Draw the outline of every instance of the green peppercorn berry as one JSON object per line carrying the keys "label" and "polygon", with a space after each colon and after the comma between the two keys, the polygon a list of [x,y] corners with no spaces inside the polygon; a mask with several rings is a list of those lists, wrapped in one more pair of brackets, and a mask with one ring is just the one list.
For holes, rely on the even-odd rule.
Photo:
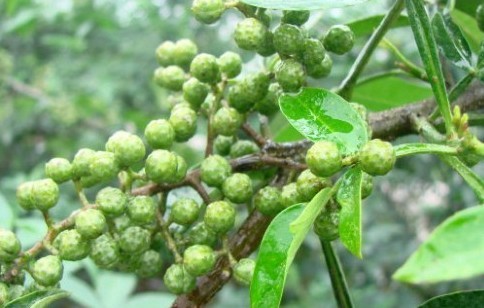
{"label": "green peppercorn berry", "polygon": [[225,156],[229,154],[231,146],[234,144],[235,140],[236,139],[232,136],[228,136],[230,137],[220,135],[215,138],[214,142],[214,146],[215,152],[221,155]]}
{"label": "green peppercorn berry", "polygon": [[184,142],[188,140],[193,137],[196,132],[197,126],[197,114],[193,109],[189,108],[178,108],[171,111],[171,115],[170,116],[169,121],[175,133],[175,140],[178,142]]}
{"label": "green peppercorn berry", "polygon": [[101,190],[97,193],[95,202],[99,208],[106,216],[111,217],[117,217],[123,214],[126,208],[127,203],[128,199],[125,193],[120,190],[121,189],[110,187],[106,187]]}
{"label": "green peppercorn berry", "polygon": [[299,176],[296,183],[297,190],[301,198],[301,202],[309,202],[320,190],[331,185],[331,183],[329,179],[322,178],[315,175],[309,170],[304,170]]}
{"label": "green peppercorn berry", "polygon": [[280,85],[276,83],[272,83],[269,87],[268,91],[264,98],[258,101],[255,105],[255,110],[264,115],[269,116],[273,114],[279,110],[278,99],[282,91]]}
{"label": "green peppercorn berry", "polygon": [[186,226],[190,225],[195,222],[198,218],[200,212],[200,208],[198,204],[193,199],[185,198],[180,198],[173,203],[170,214],[170,219],[174,222],[180,225]]}
{"label": "green peppercorn berry", "polygon": [[256,50],[260,48],[263,44],[267,37],[268,29],[262,22],[255,18],[246,18],[238,23],[235,30],[234,35],[235,41],[239,48],[246,50]]}
{"label": "green peppercorn berry", "polygon": [[128,167],[140,161],[144,158],[146,153],[146,149],[144,144],[141,138],[133,134],[129,133],[125,131],[118,131],[111,136],[108,140],[105,146],[106,151],[114,153],[116,159],[119,164],[124,167]]}
{"label": "green peppercorn berry", "polygon": [[191,9],[197,21],[207,24],[211,24],[219,20],[225,10],[225,6],[222,0],[194,0]]}
{"label": "green peppercorn berry", "polygon": [[323,44],[326,50],[334,53],[340,55],[344,54],[350,51],[354,45],[355,37],[353,32],[348,26],[344,25],[334,25],[329,29],[325,35],[323,40]]}
{"label": "green peppercorn berry", "polygon": [[259,147],[253,142],[248,140],[239,140],[233,144],[230,150],[230,155],[232,158],[236,158],[256,153],[259,151]]}
{"label": "green peppercorn berry", "polygon": [[331,57],[326,52],[324,59],[318,64],[310,65],[306,66],[307,72],[310,77],[318,79],[321,78],[328,76],[331,72],[333,63]]}
{"label": "green peppercorn berry", "polygon": [[196,56],[191,63],[190,68],[190,74],[201,82],[212,84],[216,83],[220,78],[220,71],[216,56],[210,55],[210,54],[203,53]]}
{"label": "green peppercorn berry", "polygon": [[283,206],[286,208],[295,204],[302,202],[301,197],[298,191],[297,190],[297,184],[295,183],[291,183],[284,186],[283,186],[281,194]]}
{"label": "green peppercorn berry", "polygon": [[72,166],[70,162],[66,159],[62,158],[54,158],[45,164],[45,173],[47,177],[52,179],[57,183],[62,183],[72,179]]}
{"label": "green peppercorn berry", "polygon": [[214,267],[216,259],[215,253],[213,251],[209,246],[203,245],[193,245],[186,249],[183,255],[183,264],[187,272],[191,275],[196,277],[201,276],[208,273]]}
{"label": "green peppercorn berry", "polygon": [[157,84],[162,87],[174,91],[178,91],[182,90],[183,84],[186,80],[185,73],[181,67],[173,65],[169,65],[171,66],[157,68],[154,73],[154,79]]}
{"label": "green peppercorn berry", "polygon": [[240,74],[242,69],[242,60],[239,54],[235,53],[236,52],[227,51],[218,58],[218,62],[221,72],[226,75],[227,78],[234,78]]}
{"label": "green peppercorn berry", "polygon": [[236,109],[228,107],[221,107],[215,114],[213,118],[213,122],[212,124],[213,128],[217,134],[225,136],[233,136],[237,131],[242,124],[243,120],[243,117]]}
{"label": "green peppercorn berry", "polygon": [[243,285],[249,286],[251,283],[253,277],[255,266],[256,265],[254,260],[247,258],[241,258],[234,267],[233,270],[233,276],[236,281]]}
{"label": "green peppercorn berry", "polygon": [[192,41],[188,39],[180,39],[175,43],[174,52],[174,60],[175,64],[184,67],[188,66],[196,55],[197,55],[198,51],[196,44]]}
{"label": "green peppercorn berry", "polygon": [[54,247],[58,250],[59,256],[62,260],[75,261],[81,260],[88,256],[90,250],[90,246],[88,241],[82,237],[80,233],[76,230],[65,230],[58,234],[53,243]]}
{"label": "green peppercorn berry", "polygon": [[369,174],[374,176],[387,174],[393,167],[395,163],[396,159],[395,151],[391,143],[383,141],[378,139],[374,139],[365,144],[361,150],[359,154],[359,159],[360,165],[363,171]]}
{"label": "green peppercorn berry", "polygon": [[173,264],[167,269],[163,279],[164,283],[166,287],[170,292],[178,295],[188,293],[195,288],[196,281],[195,277],[194,277],[187,272],[183,265],[179,264]]}
{"label": "green peppercorn berry", "polygon": [[476,11],[476,15],[475,15],[477,23],[478,26],[481,31],[484,32],[484,4],[480,4],[477,8]]}
{"label": "green peppercorn berry", "polygon": [[268,93],[268,89],[270,84],[270,78],[268,73],[264,72],[260,72],[256,73],[250,74],[244,78],[240,84],[248,100],[252,101],[251,105],[254,105],[255,101],[261,100]]}
{"label": "green peppercorn berry", "polygon": [[266,186],[257,192],[254,198],[254,205],[258,211],[265,215],[271,216],[275,215],[284,209],[284,206],[280,190],[276,187]]}
{"label": "green peppercorn berry", "polygon": [[322,43],[320,40],[312,38],[308,39],[306,39],[305,43],[303,56],[302,56],[304,64],[307,66],[317,65],[321,63],[324,59],[326,54],[326,52]]}
{"label": "green peppercorn berry", "polygon": [[128,215],[132,222],[142,225],[151,223],[155,220],[156,208],[155,203],[151,197],[147,196],[136,196],[129,200],[127,207],[127,211]]}
{"label": "green peppercorn berry", "polygon": [[299,90],[303,85],[305,83],[306,75],[303,65],[297,61],[293,59],[288,59],[280,62],[277,66],[275,72],[275,78],[285,92],[295,92]]}
{"label": "green peppercorn berry", "polygon": [[72,167],[73,177],[77,179],[83,176],[87,176],[91,173],[89,168],[90,164],[94,157],[96,152],[95,151],[91,149],[83,148],[78,151],[74,157],[72,163]]}
{"label": "green peppercorn berry", "polygon": [[184,158],[179,155],[176,155],[177,164],[176,171],[174,179],[175,184],[177,182],[178,182],[182,181],[186,176],[188,170],[188,166]]}
{"label": "green peppercorn berry", "polygon": [[268,31],[265,38],[260,46],[256,49],[256,52],[260,55],[264,57],[268,57],[276,53],[276,51],[273,40],[274,36],[273,32]]}
{"label": "green peppercorn berry", "polygon": [[339,216],[340,214],[336,204],[331,202],[326,205],[326,206],[317,217],[314,223],[314,231],[318,236],[322,240],[327,241],[331,241],[336,240],[339,236]]}
{"label": "green peppercorn berry", "polygon": [[200,222],[196,224],[185,234],[188,243],[190,244],[188,245],[194,245],[196,244],[212,246],[216,243],[217,239],[217,234],[212,231],[208,228],[206,226],[204,222]]}
{"label": "green peppercorn berry", "polygon": [[140,254],[149,249],[151,241],[151,236],[149,231],[138,226],[130,226],[120,234],[119,241],[119,246],[121,250],[127,253],[133,253]]}
{"label": "green peppercorn berry", "polygon": [[119,169],[119,165],[117,160],[115,154],[110,152],[104,151],[96,151],[89,166],[90,174],[93,178],[99,182],[103,182],[108,181],[117,176]]}
{"label": "green peppercorn berry", "polygon": [[294,10],[290,10],[288,11],[283,11],[283,16],[281,21],[284,23],[300,26],[307,22],[310,16],[310,11],[306,10],[299,10],[301,11]]}
{"label": "green peppercorn berry", "polygon": [[207,97],[209,90],[208,86],[197,79],[192,77],[183,84],[183,96],[185,100],[189,103],[191,107],[197,110],[203,103]]}
{"label": "green peppercorn berry", "polygon": [[119,252],[119,248],[117,243],[109,234],[104,234],[92,241],[91,246],[90,253],[90,257],[94,262],[97,265],[102,268],[110,268],[118,262],[120,253]]}
{"label": "green peppercorn berry", "polygon": [[145,171],[148,178],[153,181],[157,183],[171,183],[175,181],[177,170],[177,156],[173,153],[166,150],[155,150],[148,156],[146,160]]}
{"label": "green peppercorn berry", "polygon": [[139,276],[144,278],[155,277],[161,270],[163,263],[161,256],[157,251],[152,250],[148,250],[141,255],[137,261],[137,268],[135,272]]}
{"label": "green peppercorn berry", "polygon": [[228,177],[223,183],[222,189],[223,193],[231,202],[238,203],[244,203],[250,200],[253,193],[252,182],[249,176],[245,174],[241,173],[235,173]]}
{"label": "green peppercorn berry", "polygon": [[42,211],[46,211],[55,206],[59,199],[59,189],[57,184],[51,179],[45,179],[32,182],[32,200],[34,207]]}
{"label": "green peppercorn berry", "polygon": [[373,177],[366,173],[363,173],[362,183],[361,190],[361,198],[364,199],[366,198],[372,193],[373,189]]}
{"label": "green peppercorn berry", "polygon": [[234,226],[236,213],[234,206],[228,202],[224,201],[216,201],[209,204],[206,209],[204,216],[204,222],[207,228],[214,232],[219,234],[223,234],[230,230]]}
{"label": "green peppercorn berry", "polygon": [[97,237],[101,235],[106,227],[106,220],[103,214],[100,210],[94,209],[89,209],[82,211],[76,216],[75,221],[75,225],[76,229],[84,238],[88,239],[92,239]]}
{"label": "green peppercorn berry", "polygon": [[37,283],[42,286],[48,287],[56,285],[61,279],[63,274],[63,267],[62,262],[58,256],[49,255],[41,258],[36,261],[33,265],[31,271],[32,276]]}
{"label": "green peppercorn berry", "polygon": [[294,25],[286,24],[280,24],[274,31],[273,43],[276,50],[279,54],[286,55],[296,55],[303,51],[305,47],[305,37],[303,33],[299,27]]}
{"label": "green peppercorn berry", "polygon": [[17,187],[16,194],[17,203],[24,209],[27,210],[31,210],[35,209],[35,205],[33,197],[33,192],[32,188],[33,188],[34,181],[29,181],[21,184]]}
{"label": "green peppercorn berry", "polygon": [[166,149],[171,147],[174,141],[175,137],[175,132],[170,122],[164,119],[159,119],[157,120],[153,120],[149,122],[145,129],[144,134],[145,138],[147,142],[152,148],[157,149]]}
{"label": "green peppercorn berry", "polygon": [[217,155],[211,155],[205,159],[201,164],[200,171],[200,176],[202,181],[208,185],[214,187],[220,187],[224,182],[226,178],[230,175],[232,170],[231,166],[227,160],[221,156]]}
{"label": "green peppercorn berry", "polygon": [[248,94],[247,89],[243,87],[242,82],[239,82],[229,87],[228,98],[229,105],[238,111],[238,112],[243,113],[248,112],[254,105],[255,101],[249,98],[250,95]]}
{"label": "green peppercorn berry", "polygon": [[171,41],[166,41],[161,44],[160,44],[156,50],[156,56],[157,60],[160,65],[165,67],[171,65],[175,64],[175,44]]}
{"label": "green peppercorn berry", "polygon": [[306,158],[306,162],[308,166],[312,173],[318,176],[323,177],[327,177],[331,176],[337,172],[342,168],[342,158],[338,148],[336,144],[332,142],[328,141],[318,141],[307,151]]}
{"label": "green peppercorn berry", "polygon": [[8,286],[4,283],[0,282],[0,306],[3,307],[8,302],[10,297],[9,294],[9,290]]}
{"label": "green peppercorn berry", "polygon": [[20,242],[14,233],[8,230],[0,228],[0,262],[10,262],[14,260],[18,255],[21,249],[21,246]]}
{"label": "green peppercorn berry", "polygon": [[97,178],[91,175],[87,175],[89,176],[84,176],[79,179],[80,186],[83,188],[87,188],[91,187],[100,183],[100,179]]}

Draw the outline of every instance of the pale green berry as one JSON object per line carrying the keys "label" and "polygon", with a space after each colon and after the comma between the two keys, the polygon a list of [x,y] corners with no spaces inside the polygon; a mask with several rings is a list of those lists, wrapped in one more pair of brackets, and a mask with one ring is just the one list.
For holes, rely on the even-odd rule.
{"label": "pale green berry", "polygon": [[278,101],[279,97],[281,94],[282,90],[279,84],[275,83],[274,83],[269,86],[269,87],[268,91],[264,98],[258,101],[255,105],[255,110],[264,115],[269,116],[273,114],[279,110],[279,106]]}
{"label": "pale green berry", "polygon": [[121,189],[110,187],[106,187],[98,192],[96,196],[96,200],[95,201],[99,208],[106,216],[111,217],[117,217],[123,214],[125,210],[127,205],[128,199],[125,193],[120,190]]}
{"label": "pale green berry", "polygon": [[173,264],[167,269],[163,279],[164,283],[166,287],[170,292],[178,295],[187,293],[194,289],[196,284],[196,279],[191,275],[187,272],[183,265],[179,264]]}
{"label": "pale green berry", "polygon": [[299,27],[294,25],[286,24],[282,24],[274,30],[273,44],[277,52],[283,55],[294,55],[298,54],[304,50],[305,46],[305,37],[303,33]]}
{"label": "pale green berry", "polygon": [[308,202],[321,190],[326,187],[330,186],[331,184],[330,180],[316,176],[309,170],[304,170],[299,176],[296,183],[297,185],[297,190],[301,198],[301,202]]}
{"label": "pale green berry", "polygon": [[59,184],[67,181],[71,180],[73,175],[71,163],[67,159],[61,158],[54,158],[45,164],[45,173],[46,177],[50,178]]}
{"label": "pale green berry", "polygon": [[114,153],[105,151],[96,151],[89,165],[90,174],[93,178],[99,182],[103,182],[108,181],[117,176],[119,170],[119,166],[118,162]]}
{"label": "pale green berry", "polygon": [[204,222],[207,227],[214,232],[219,234],[223,234],[230,230],[234,226],[236,213],[234,206],[228,202],[224,201],[216,201],[209,204],[206,209],[204,217]]}
{"label": "pale green berry", "polygon": [[250,99],[247,90],[242,86],[242,82],[238,82],[229,88],[228,96],[228,100],[230,107],[235,108],[238,112],[243,113],[247,112],[255,105],[255,101]]}
{"label": "pale green berry", "polygon": [[181,198],[173,203],[170,214],[170,219],[174,222],[178,224],[186,226],[191,224],[195,222],[198,218],[200,210],[199,205],[193,199],[185,198]]}
{"label": "pale green berry", "polygon": [[291,183],[284,186],[283,186],[281,194],[283,206],[286,208],[295,204],[302,202],[301,197],[298,191],[297,190],[297,184],[295,183]]}
{"label": "pale green berry", "polygon": [[35,209],[35,205],[33,197],[33,192],[32,188],[33,188],[34,181],[28,181],[30,182],[25,182],[21,184],[17,187],[16,194],[17,203],[24,209],[27,210],[31,210]]}
{"label": "pale green berry", "polygon": [[281,20],[284,23],[300,26],[307,22],[310,16],[310,11],[306,10],[290,10],[286,11],[283,11],[283,16]]}
{"label": "pale green berry", "polygon": [[223,193],[231,202],[238,203],[244,203],[250,200],[253,193],[252,182],[249,176],[245,174],[241,173],[235,173],[228,177],[223,183],[222,189]]}
{"label": "pale green berry", "polygon": [[136,274],[141,277],[145,278],[154,277],[158,275],[161,270],[163,263],[160,253],[156,251],[152,250],[148,250],[141,255],[137,261],[137,265]]}
{"label": "pale green berry", "polygon": [[305,40],[305,44],[303,56],[303,61],[306,66],[311,66],[320,64],[324,59],[326,54],[326,52],[322,43],[320,40],[312,38]]}
{"label": "pale green berry", "polygon": [[220,72],[218,63],[216,57],[209,54],[203,53],[196,56],[191,63],[190,68],[190,74],[201,82],[212,84],[216,83],[220,77]]}
{"label": "pale green berry", "polygon": [[242,124],[243,120],[243,116],[239,112],[233,108],[227,107],[221,107],[215,114],[213,118],[213,122],[212,124],[213,128],[217,134],[225,136],[233,136],[237,131]]}
{"label": "pale green berry", "polygon": [[87,176],[91,173],[89,168],[90,164],[94,157],[96,152],[95,151],[91,149],[83,148],[78,151],[74,157],[72,163],[72,170],[74,178],[78,179],[79,178],[83,176]]}
{"label": "pale green berry", "polygon": [[239,260],[233,269],[233,276],[236,281],[243,285],[249,286],[251,283],[253,276],[256,264],[254,260],[248,258],[244,258]]}
{"label": "pale green berry", "polygon": [[86,239],[81,236],[77,230],[65,230],[58,234],[53,243],[54,247],[56,247],[59,253],[59,256],[62,260],[75,261],[81,260],[88,256],[90,249],[89,243]]}
{"label": "pale green berry", "polygon": [[219,20],[225,10],[225,6],[223,0],[194,0],[191,9],[196,19],[201,22],[206,24],[210,24],[214,23]]}
{"label": "pale green berry", "polygon": [[353,32],[348,26],[344,25],[333,25],[327,32],[324,37],[323,42],[325,49],[336,54],[341,55],[346,53],[350,51],[354,45],[355,37]]}
{"label": "pale green berry", "polygon": [[198,110],[203,103],[207,97],[209,92],[209,87],[205,84],[201,82],[197,79],[192,77],[183,84],[183,98],[189,103],[191,107]]}
{"label": "pale green berry", "polygon": [[127,211],[128,215],[132,222],[143,225],[151,223],[155,221],[156,207],[154,200],[148,196],[136,196],[129,200],[127,207]]}
{"label": "pale green berry", "polygon": [[175,43],[174,52],[174,60],[175,64],[184,67],[188,66],[196,55],[197,55],[198,51],[196,44],[192,41],[188,39],[180,39]]}
{"label": "pale green berry", "polygon": [[185,73],[181,67],[173,65],[169,65],[171,66],[157,68],[154,73],[154,79],[157,84],[162,87],[174,91],[178,91],[182,90],[183,84],[186,80]]}
{"label": "pale green berry", "polygon": [[216,243],[217,239],[217,234],[208,228],[206,226],[204,222],[199,222],[190,229],[185,235],[188,243],[191,245],[195,245],[196,244],[212,246]]}
{"label": "pale green berry", "polygon": [[263,214],[271,216],[275,215],[284,209],[284,206],[280,190],[276,187],[266,186],[258,191],[254,198],[254,204],[257,210]]}
{"label": "pale green berry", "polygon": [[32,188],[31,186],[32,199],[33,205],[38,209],[42,211],[46,211],[55,206],[59,199],[59,189],[57,184],[51,179],[42,179],[44,180],[39,180],[32,182]]}
{"label": "pale green berry", "polygon": [[295,92],[299,90],[304,84],[306,79],[306,74],[303,65],[297,61],[293,59],[288,59],[280,62],[277,66],[275,72],[275,78],[285,92]]}
{"label": "pale green berry", "polygon": [[156,57],[160,65],[165,67],[171,65],[175,64],[175,44],[171,41],[166,41],[161,44],[160,44],[156,50]]}
{"label": "pale green berry", "polygon": [[188,140],[193,137],[196,132],[197,126],[197,115],[195,111],[190,108],[178,108],[171,111],[171,115],[170,116],[169,121],[175,133],[175,140],[178,142],[184,142]]}
{"label": "pale green berry", "polygon": [[336,144],[332,142],[326,141],[318,141],[307,151],[306,158],[306,162],[308,166],[312,173],[318,176],[323,177],[327,177],[331,176],[337,172],[342,168],[342,158],[338,148]]}
{"label": "pale green berry", "polygon": [[274,46],[273,40],[274,36],[272,32],[268,31],[266,35],[266,38],[263,40],[262,45],[259,46],[256,51],[258,54],[264,57],[268,57],[271,56],[276,53],[276,50]]}
{"label": "pale green berry", "polygon": [[238,23],[235,30],[234,35],[235,41],[239,48],[246,50],[256,50],[260,48],[263,44],[269,32],[268,28],[260,21],[254,18],[246,18]]}
{"label": "pale green berry", "polygon": [[21,246],[20,242],[14,233],[9,230],[4,229],[0,228],[0,262],[11,262],[17,257],[21,250]]}
{"label": "pale green berry", "polygon": [[146,153],[146,149],[144,144],[142,140],[137,136],[133,134],[129,133],[125,131],[118,131],[111,136],[108,140],[105,146],[106,151],[114,153],[116,159],[119,164],[124,167],[128,167],[133,165],[139,162],[144,158]]}
{"label": "pale green berry", "polygon": [[235,140],[236,139],[232,136],[229,137],[220,135],[215,138],[214,142],[214,146],[215,152],[221,155],[225,156],[229,154],[231,146],[234,144]]}
{"label": "pale green berry", "polygon": [[227,51],[218,58],[218,62],[221,72],[226,75],[227,78],[234,78],[240,74],[242,69],[242,60],[239,54],[235,53],[236,52]]}
{"label": "pale green berry", "polygon": [[107,225],[106,220],[103,214],[100,210],[94,209],[89,209],[82,211],[76,216],[75,221],[75,226],[77,231],[84,237],[88,239],[92,239],[100,236],[103,232]]}
{"label": "pale green berry", "polygon": [[374,139],[365,144],[361,150],[359,154],[359,162],[361,167],[363,171],[369,174],[374,176],[387,174],[393,167],[396,161],[395,151],[391,143],[383,141],[378,139]]}
{"label": "pale green berry", "polygon": [[188,170],[188,166],[184,158],[179,155],[176,155],[177,162],[177,166],[174,180],[175,182],[179,182],[183,180],[186,176]]}
{"label": "pale green berry", "polygon": [[259,151],[259,147],[253,142],[248,140],[239,140],[233,144],[230,150],[230,155],[232,158],[236,158],[256,153]]}
{"label": "pale green berry", "polygon": [[48,287],[56,285],[61,279],[63,274],[63,266],[61,261],[58,256],[49,255],[41,258],[36,261],[33,265],[31,271],[32,276],[37,283],[42,286]]}
{"label": "pale green berry", "polygon": [[144,132],[145,138],[147,142],[152,148],[157,149],[166,149],[171,147],[174,141],[175,137],[175,132],[170,122],[164,119],[154,120],[150,121],[146,127]]}
{"label": "pale green berry", "polygon": [[319,79],[328,76],[331,72],[333,63],[331,58],[326,52],[324,59],[318,64],[310,65],[306,66],[307,72],[310,77]]}
{"label": "pale green berry", "polygon": [[373,189],[373,177],[366,173],[363,173],[362,183],[361,188],[361,198],[364,199],[366,198],[372,193]]}
{"label": "pale green berry", "polygon": [[316,219],[314,223],[314,231],[318,236],[322,240],[327,241],[331,241],[336,240],[339,236],[339,218],[340,214],[336,204],[329,202],[323,209]]}
{"label": "pale green berry", "polygon": [[222,186],[225,180],[231,173],[232,169],[230,163],[226,159],[221,156],[217,155],[211,155],[202,162],[200,169],[200,174],[201,180],[209,186],[218,187]]}
{"label": "pale green berry", "polygon": [[155,150],[148,156],[146,160],[145,171],[148,178],[153,181],[159,183],[170,183],[175,182],[176,178],[177,168],[177,156],[173,153],[166,150]]}
{"label": "pale green berry", "polygon": [[265,97],[268,92],[268,90],[270,83],[270,77],[268,73],[264,72],[260,72],[254,73],[248,75],[244,78],[240,84],[248,100],[252,101],[252,106],[257,101]]}
{"label": "pale green berry", "polygon": [[90,258],[94,261],[95,264],[102,268],[110,268],[118,262],[119,258],[119,248],[117,243],[109,234],[104,234],[92,241],[91,246],[90,254]]}
{"label": "pale green berry", "polygon": [[206,274],[211,271],[215,264],[216,258],[215,254],[212,249],[208,246],[204,245],[193,245],[186,249],[183,255],[183,263],[184,267],[189,274],[196,277]]}
{"label": "pale green berry", "polygon": [[120,234],[119,241],[119,246],[121,250],[127,253],[140,254],[149,249],[151,242],[151,235],[149,231],[140,227],[136,226],[131,226],[133,227],[129,227]]}

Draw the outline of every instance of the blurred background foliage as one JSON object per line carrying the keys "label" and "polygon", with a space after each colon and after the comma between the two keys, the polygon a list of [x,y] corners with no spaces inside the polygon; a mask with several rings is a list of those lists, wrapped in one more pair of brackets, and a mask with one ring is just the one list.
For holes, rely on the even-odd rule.
{"label": "blurred background foliage", "polygon": [[[197,43],[200,51],[213,53],[218,56],[226,50],[239,51],[231,38],[235,25],[241,16],[232,11],[214,26],[201,25],[191,17],[189,0],[63,0],[0,0],[0,227],[16,229],[25,248],[31,246],[46,231],[41,217],[23,212],[15,203],[15,189],[20,182],[43,177],[43,165],[49,158],[58,156],[70,159],[80,147],[101,149],[109,135],[120,128],[140,134],[151,119],[167,116],[171,94],[156,87],[152,81],[152,72],[157,66],[153,50],[163,41],[189,37]],[[389,175],[376,181],[375,193],[364,203],[364,261],[358,260],[338,247],[354,300],[358,307],[413,307],[428,298],[445,292],[477,287],[479,280],[417,287],[402,285],[391,280],[391,275],[438,223],[457,210],[477,204],[473,194],[460,178],[434,157],[422,156],[401,159]],[[66,277],[61,286],[72,293],[71,299],[58,305],[66,307],[168,307],[173,299],[158,280],[137,280],[131,275],[101,271],[86,260],[79,263],[66,262]],[[283,307],[336,307],[317,238],[311,235],[302,247],[289,274],[283,301]],[[355,100],[375,111],[430,97],[432,91],[425,85],[402,77],[386,75],[363,82],[355,91]],[[364,5],[326,11],[315,11],[308,25],[309,32],[320,33],[335,23],[347,23],[372,15],[383,14],[393,1],[373,0]],[[332,76],[311,85],[329,88],[336,86],[346,73],[372,28],[359,36],[357,45],[349,55],[335,57]],[[249,307],[248,290],[230,282],[217,296],[211,307]],[[418,63],[418,55],[408,27],[391,30],[387,37],[406,56]],[[200,133],[178,149],[191,165],[197,164],[203,152],[204,142],[203,129]],[[395,58],[388,50],[379,47],[366,71],[368,75],[393,69]],[[483,38],[472,31],[473,24],[466,23],[475,8],[474,1],[458,1],[457,21],[473,41]],[[56,207],[54,217],[64,217],[79,206],[71,187],[67,184],[62,189],[61,206]],[[272,120],[272,127],[278,130],[276,140],[285,141],[300,138],[278,114]],[[242,51],[247,71],[260,69],[264,63],[262,58]],[[406,137],[404,141],[417,141],[417,137]],[[451,71],[456,79],[463,72]],[[474,168],[483,175],[481,165]]]}

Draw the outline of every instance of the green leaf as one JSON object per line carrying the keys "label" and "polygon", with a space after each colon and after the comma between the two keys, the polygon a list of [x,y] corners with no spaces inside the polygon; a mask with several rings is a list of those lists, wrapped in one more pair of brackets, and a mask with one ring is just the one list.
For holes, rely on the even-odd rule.
{"label": "green leaf", "polygon": [[353,93],[353,101],[357,102],[364,105],[371,111],[380,111],[431,98],[433,95],[431,88],[424,83],[419,81],[406,79],[392,74],[382,74],[373,76],[357,84]]}
{"label": "green leaf", "polygon": [[306,206],[299,204],[289,207],[276,216],[267,229],[260,246],[253,278],[250,289],[251,307],[278,308],[280,303],[288,270],[294,258],[296,253],[320,210],[328,201],[331,195],[331,188],[326,188],[317,194]]}
{"label": "green leaf", "polygon": [[285,0],[241,0],[241,2],[251,5],[264,8],[282,10],[311,10],[320,9],[337,8],[354,5],[366,2],[367,0],[293,0],[289,1]]}
{"label": "green leaf", "polygon": [[[346,24],[353,32],[356,38],[366,36],[372,34],[375,29],[381,22],[385,15],[376,15],[353,21]],[[393,22],[390,27],[392,28],[405,27],[410,25],[409,21],[407,16],[401,15]]]}
{"label": "green leaf", "polygon": [[7,303],[4,308],[27,308],[25,307],[34,308],[42,308],[46,307],[51,303],[55,301],[69,296],[69,293],[59,289],[55,289],[53,290],[46,290],[36,291],[22,296],[14,300]]}
{"label": "green leaf", "polygon": [[279,142],[284,142],[295,141],[305,139],[305,137],[300,134],[296,129],[290,125],[288,121],[283,114],[277,113],[271,121],[270,124],[270,129],[274,134],[274,141]]}
{"label": "green leaf", "polygon": [[393,276],[394,279],[404,282],[411,283],[433,283],[461,279],[465,279],[479,275],[484,274],[484,260],[481,255],[484,250],[484,238],[482,235],[482,227],[484,224],[484,205],[463,210],[448,218],[432,232],[428,239],[413,253],[403,266],[399,268]]}
{"label": "green leaf", "polygon": [[458,151],[457,152],[457,148],[449,146],[437,144],[413,143],[404,144],[395,146],[394,148],[397,157],[400,157],[408,155],[417,154],[447,154],[456,155]]}
{"label": "green leaf", "polygon": [[309,88],[305,88],[297,94],[286,94],[280,97],[279,102],[282,112],[286,117],[292,126],[307,138],[313,141],[327,140],[336,143],[343,156],[357,152],[368,140],[367,130],[363,121],[357,112],[341,97],[325,89]]}
{"label": "green leaf", "polygon": [[460,160],[456,157],[451,156],[441,155],[440,158],[451,167],[460,174],[467,183],[474,191],[477,197],[480,202],[484,202],[484,181],[480,176],[476,174]]}
{"label": "green leaf", "polygon": [[456,9],[451,12],[451,16],[454,22],[460,27],[470,46],[472,50],[476,53],[479,51],[480,44],[484,37],[484,33],[480,31],[477,25],[476,19],[474,17],[464,13]]}
{"label": "green leaf", "polygon": [[452,293],[441,295],[433,298],[425,302],[418,307],[420,308],[453,308],[458,307],[475,308],[482,307],[482,303],[484,303],[484,290],[473,290],[471,291],[460,291]]}
{"label": "green leaf", "polygon": [[471,58],[472,54],[469,45],[458,26],[454,23],[449,15],[444,16],[439,12],[433,16],[432,22],[433,32],[440,51],[443,55],[457,66],[461,68],[468,69],[472,68]]}
{"label": "green leaf", "polygon": [[482,0],[458,0],[456,1],[455,2],[455,8],[471,16],[474,16],[476,12],[478,5],[482,3]]}
{"label": "green leaf", "polygon": [[437,51],[435,39],[430,25],[430,21],[422,1],[420,0],[406,0],[405,2],[411,25],[420,55],[423,62],[433,90],[434,95],[445,124],[447,134],[451,134],[454,130],[452,123],[452,116],[450,108],[450,104],[447,96],[443,74],[440,64],[439,56]]}
{"label": "green leaf", "polygon": [[341,207],[339,229],[340,239],[344,246],[354,255],[361,259],[362,257],[361,249],[362,245],[362,223],[361,200],[361,192],[362,178],[363,174],[360,168],[354,167],[346,172],[343,176],[340,186],[337,193],[337,200]]}

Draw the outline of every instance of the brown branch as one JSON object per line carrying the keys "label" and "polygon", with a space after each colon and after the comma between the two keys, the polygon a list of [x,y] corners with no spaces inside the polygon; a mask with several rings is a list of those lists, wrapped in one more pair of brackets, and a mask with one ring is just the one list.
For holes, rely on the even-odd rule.
{"label": "brown branch", "polygon": [[267,143],[267,140],[260,134],[255,131],[248,123],[244,123],[242,126],[242,130],[261,148]]}

